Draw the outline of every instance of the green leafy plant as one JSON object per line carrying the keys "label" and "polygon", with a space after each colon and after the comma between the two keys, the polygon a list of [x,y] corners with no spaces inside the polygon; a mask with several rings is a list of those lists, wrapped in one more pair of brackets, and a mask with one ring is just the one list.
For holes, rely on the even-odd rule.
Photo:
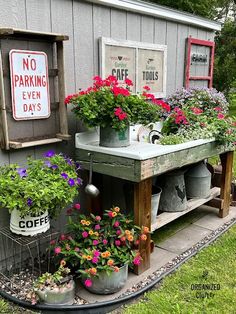
{"label": "green leafy plant", "polygon": [[[120,212],[120,207],[114,207],[109,210],[106,210],[103,218],[92,214],[89,216],[78,214],[74,217],[69,218],[68,228],[69,234],[62,234],[58,242],[52,241],[52,245],[55,254],[55,258],[60,261],[62,259],[66,261],[70,267],[77,269],[80,275],[83,279],[86,286],[91,286],[93,277],[98,275],[104,271],[108,273],[114,272],[118,272],[120,267],[127,263],[131,267],[134,265],[139,265],[141,261],[141,257],[138,249],[140,241],[146,241],[149,230],[147,227],[140,228],[134,225],[133,221]],[[76,209],[71,209],[70,213],[72,216]]]}
{"label": "green leafy plant", "polygon": [[126,79],[123,84],[119,85],[115,77],[111,75],[103,81],[98,75],[94,79],[94,84],[86,90],[73,95],[69,95],[65,100],[65,104],[72,104],[73,108],[72,110],[78,119],[82,120],[86,126],[91,127],[101,126],[102,127],[111,127],[119,131],[125,129],[130,124],[140,123],[145,125],[151,122],[159,121],[161,111],[167,109],[156,103],[153,95],[147,92],[151,89],[146,85],[142,94],[135,95],[131,93],[130,88],[133,84],[131,80]]}
{"label": "green leafy plant", "polygon": [[58,154],[52,151],[49,151],[45,153],[43,158],[35,160],[29,158],[26,163],[26,167],[21,167],[17,164],[13,164],[0,167],[0,206],[7,208],[10,212],[14,209],[19,210],[21,218],[27,215],[35,217],[40,215],[48,210],[50,216],[55,217],[59,212],[73,201],[76,195],[78,195],[78,188],[81,183],[81,179],[78,177],[77,172],[78,165],[68,157]]}
{"label": "green leafy plant", "polygon": [[174,134],[188,140],[194,140],[202,138],[215,138],[216,142],[219,144],[227,146],[234,146],[236,141],[236,120],[228,115],[228,110],[229,106],[223,94],[213,89],[203,88],[205,89],[188,89],[190,90],[182,89],[166,99],[172,109],[163,124],[162,132],[164,135],[170,135]]}

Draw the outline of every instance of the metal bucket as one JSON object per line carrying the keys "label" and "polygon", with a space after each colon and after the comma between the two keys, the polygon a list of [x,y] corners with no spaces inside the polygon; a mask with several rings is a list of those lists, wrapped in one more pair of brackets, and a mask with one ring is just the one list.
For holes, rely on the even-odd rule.
{"label": "metal bucket", "polygon": [[40,299],[44,304],[51,305],[71,305],[74,303],[75,293],[75,284],[73,280],[72,279],[69,283],[69,287],[58,288],[54,288],[52,291],[49,287],[44,290],[36,290],[36,292]]}
{"label": "metal bucket", "polygon": [[127,128],[123,130],[119,131],[114,129],[110,127],[106,127],[104,128],[100,127],[100,131],[99,144],[100,146],[116,148],[119,147],[125,147],[130,145],[130,128],[128,125]]}
{"label": "metal bucket", "polygon": [[164,212],[173,212],[184,211],[187,207],[187,202],[185,186],[184,177],[183,171],[175,171],[165,175],[164,179],[164,183],[162,189],[162,193],[161,195],[159,209]]}
{"label": "metal bucket", "polygon": [[120,267],[119,272],[113,272],[109,274],[108,274],[104,271],[99,273],[99,277],[96,277],[92,278],[92,285],[91,287],[87,287],[84,285],[84,281],[82,281],[83,284],[87,290],[93,293],[98,294],[111,294],[116,292],[123,288],[127,280],[128,276],[128,266],[126,263],[124,266]]}
{"label": "metal bucket", "polygon": [[152,188],[152,192],[151,207],[151,223],[153,223],[155,222],[158,211],[159,203],[162,190],[161,188],[157,186],[153,186]]}
{"label": "metal bucket", "polygon": [[186,172],[185,177],[186,193],[188,198],[204,198],[208,197],[210,193],[211,183],[211,174],[204,162],[200,162],[194,166]]}
{"label": "metal bucket", "polygon": [[18,210],[14,209],[11,213],[10,224],[10,229],[13,233],[22,235],[27,236],[33,236],[40,233],[46,232],[50,227],[50,223],[48,211],[41,215],[36,217],[26,216],[22,218],[20,217],[20,213]]}

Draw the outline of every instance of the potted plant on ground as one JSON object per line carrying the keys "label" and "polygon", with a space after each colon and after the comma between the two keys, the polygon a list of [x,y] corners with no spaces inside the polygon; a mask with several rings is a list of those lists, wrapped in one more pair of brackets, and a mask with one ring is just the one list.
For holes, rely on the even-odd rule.
{"label": "potted plant on ground", "polygon": [[78,194],[78,188],[81,181],[77,174],[78,165],[69,158],[61,154],[56,154],[52,151],[49,151],[44,154],[43,158],[35,160],[29,157],[24,168],[16,164],[6,165],[0,167],[0,206],[8,209],[11,214],[10,228],[12,232],[24,235],[34,235],[48,230],[50,226],[49,222],[49,218],[53,218],[59,214],[61,210],[71,203]]}
{"label": "potted plant on ground", "polygon": [[200,139],[215,138],[216,142],[219,144],[233,147],[236,140],[236,123],[235,119],[229,116],[229,105],[226,99],[222,93],[215,90],[216,89],[200,88],[183,89],[176,92],[169,96],[166,101],[170,105],[171,110],[163,124],[162,132],[163,136],[160,141],[163,144],[177,144],[193,140]]}
{"label": "potted plant on ground", "polygon": [[[140,228],[134,225],[133,221],[120,212],[120,207],[114,207],[109,210],[106,210],[103,218],[94,215],[86,216],[79,214],[75,217],[70,217],[68,227],[69,233],[60,237],[59,242],[52,242],[56,260],[66,260],[70,267],[76,271],[81,279],[84,286],[91,292],[99,294],[108,294],[113,293],[121,289],[126,283],[128,271],[128,267],[132,267],[140,264],[142,259],[138,250],[140,241],[146,241],[149,231],[147,227]],[[73,215],[74,211],[69,213]]]}
{"label": "potted plant on ground", "polygon": [[87,127],[100,127],[100,145],[102,146],[117,147],[129,145],[129,125],[137,123],[146,124],[160,120],[160,111],[167,109],[154,102],[154,96],[148,93],[149,88],[148,86],[144,87],[144,91],[142,95],[141,94],[135,95],[131,93],[130,88],[133,84],[131,80],[126,79],[120,86],[114,76],[110,76],[103,80],[98,76],[96,76],[92,87],[73,95],[69,95],[65,100],[65,104],[73,104],[73,109],[72,110],[78,119],[82,120]]}
{"label": "potted plant on ground", "polygon": [[30,296],[32,303],[36,303],[38,299],[42,302],[49,305],[70,305],[74,303],[75,291],[75,284],[72,276],[70,274],[69,276],[70,270],[68,267],[65,267],[66,262],[62,261],[57,271],[52,274],[47,272],[38,278],[34,283],[34,287],[33,292]]}

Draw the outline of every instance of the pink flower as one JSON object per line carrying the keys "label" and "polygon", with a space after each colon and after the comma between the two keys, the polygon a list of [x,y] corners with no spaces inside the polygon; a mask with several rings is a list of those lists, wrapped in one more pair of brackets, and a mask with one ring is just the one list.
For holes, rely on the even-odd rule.
{"label": "pink flower", "polygon": [[149,86],[145,86],[142,88],[148,91],[150,90],[150,87]]}
{"label": "pink flower", "polygon": [[136,265],[140,265],[141,261],[141,260],[140,256],[136,257],[135,257],[133,261],[133,264]]}
{"label": "pink flower", "polygon": [[120,223],[118,222],[120,221],[115,221],[113,226],[116,227],[118,227]]}
{"label": "pink flower", "polygon": [[201,109],[196,107],[192,107],[191,109],[194,114],[198,115],[202,113],[204,111]]}
{"label": "pink flower", "polygon": [[95,257],[99,257],[100,256],[100,252],[97,250],[96,249],[93,253],[94,258]]}
{"label": "pink flower", "polygon": [[115,116],[118,116],[122,113],[122,109],[119,107],[115,109],[114,112]]}
{"label": "pink flower", "polygon": [[224,117],[224,114],[220,113],[217,115],[217,118],[221,120],[224,119],[225,115]]}
{"label": "pink flower", "polygon": [[121,245],[121,241],[119,240],[115,240],[115,244],[116,246],[120,246]]}
{"label": "pink flower", "polygon": [[61,247],[55,247],[54,252],[56,254],[60,254],[61,252]]}
{"label": "pink flower", "polygon": [[117,230],[116,233],[118,235],[122,234],[121,233],[121,230]]}
{"label": "pink flower", "polygon": [[94,229],[96,230],[100,230],[100,225],[96,224],[98,225],[95,225]]}
{"label": "pink flower", "polygon": [[74,239],[70,236],[68,236],[67,239],[71,241]]}
{"label": "pink flower", "polygon": [[92,285],[92,280],[90,279],[86,279],[84,282],[85,286],[87,287],[91,287]]}
{"label": "pink flower", "polygon": [[133,86],[133,84],[132,80],[131,80],[127,78],[125,80],[126,85],[131,86]]}
{"label": "pink flower", "polygon": [[108,216],[111,218],[113,218],[113,214],[110,210],[110,212],[108,212]]}
{"label": "pink flower", "polygon": [[87,238],[88,236],[88,232],[84,231],[83,233],[82,231],[82,236],[83,238]]}
{"label": "pink flower", "polygon": [[56,241],[55,240],[51,240],[50,243],[50,245],[55,245]]}
{"label": "pink flower", "polygon": [[109,242],[105,239],[103,241],[104,246],[105,245]]}
{"label": "pink flower", "polygon": [[77,247],[75,247],[74,251],[77,252],[79,252],[81,250]]}
{"label": "pink flower", "polygon": [[60,239],[62,241],[66,240],[66,236],[63,234],[61,234]]}
{"label": "pink flower", "polygon": [[93,240],[93,244],[94,246],[98,245],[99,241],[97,240]]}
{"label": "pink flower", "polygon": [[214,110],[219,112],[223,110],[222,109],[221,107],[216,107],[212,109],[214,109]]}
{"label": "pink flower", "polygon": [[78,210],[80,210],[81,206],[78,202],[77,204],[74,204],[74,208]]}
{"label": "pink flower", "polygon": [[120,119],[118,120],[122,120],[121,121],[127,118],[127,114],[123,112],[124,113],[119,114],[118,118]]}
{"label": "pink flower", "polygon": [[101,217],[100,216],[96,216],[95,219],[96,221],[100,221],[101,219]]}
{"label": "pink flower", "polygon": [[93,257],[91,261],[92,261],[92,263],[96,264],[98,261],[98,257]]}

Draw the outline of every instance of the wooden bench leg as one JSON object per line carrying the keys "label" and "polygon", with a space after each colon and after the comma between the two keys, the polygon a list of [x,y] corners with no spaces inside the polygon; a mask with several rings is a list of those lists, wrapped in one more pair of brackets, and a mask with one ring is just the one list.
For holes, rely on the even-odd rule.
{"label": "wooden bench leg", "polygon": [[219,212],[219,217],[223,218],[228,215],[229,211],[230,202],[231,184],[232,180],[232,176],[233,156],[234,155],[233,151],[232,151],[221,154],[220,156],[222,167],[221,189],[220,197],[223,201],[223,205]]}
{"label": "wooden bench leg", "polygon": [[[141,227],[144,226],[148,227],[150,230],[151,224],[151,206],[152,184],[152,178],[147,179],[142,181],[134,185],[134,220],[135,224]],[[141,264],[134,270],[136,274],[140,274],[149,268],[150,268],[150,236],[149,234],[146,241],[141,241],[139,249],[141,254],[142,260]]]}

